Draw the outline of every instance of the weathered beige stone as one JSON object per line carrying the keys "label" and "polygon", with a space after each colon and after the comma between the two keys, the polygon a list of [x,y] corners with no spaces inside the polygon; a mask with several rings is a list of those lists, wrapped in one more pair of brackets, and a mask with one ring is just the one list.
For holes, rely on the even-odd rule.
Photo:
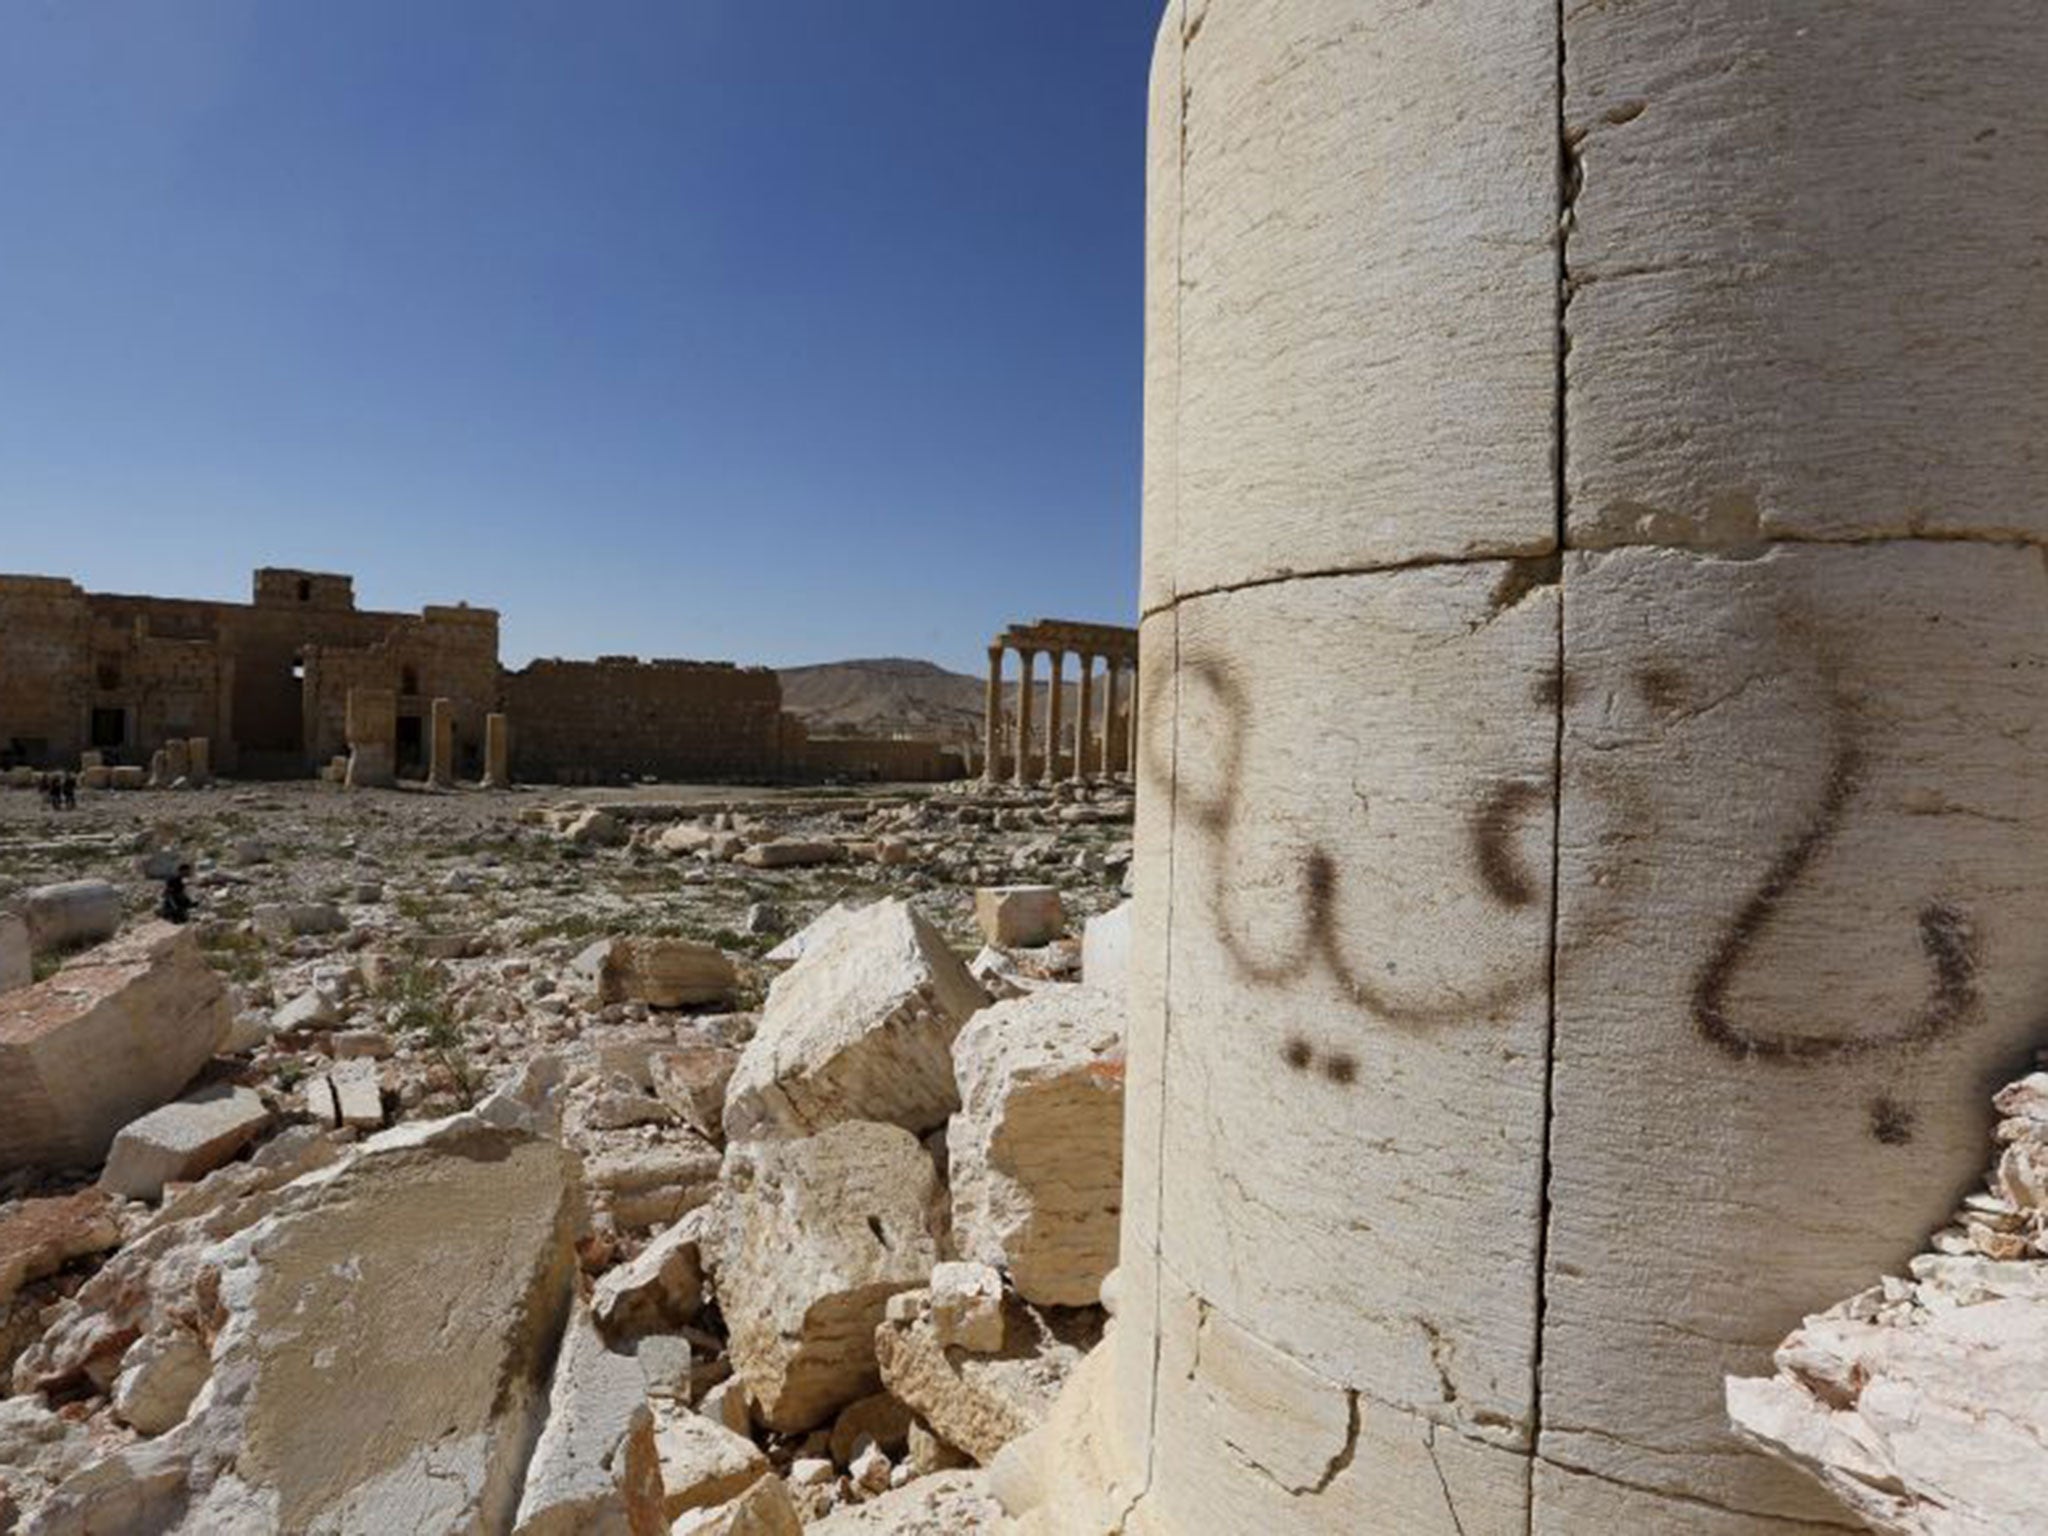
{"label": "weathered beige stone", "polygon": [[348,691],[345,714],[345,733],[349,749],[345,782],[348,788],[391,787],[396,781],[397,695],[390,689],[355,687]]}
{"label": "weathered beige stone", "polygon": [[699,1244],[695,1228],[680,1222],[649,1243],[634,1259],[608,1272],[596,1285],[591,1302],[592,1314],[608,1339],[623,1340],[689,1324],[702,1302],[702,1276]]}
{"label": "weathered beige stone", "polygon": [[769,1471],[767,1457],[751,1440],[710,1418],[674,1405],[663,1405],[654,1440],[659,1466],[665,1515],[671,1522],[687,1511],[725,1504],[742,1494]]}
{"label": "weathered beige stone", "polygon": [[110,1396],[116,1417],[145,1436],[165,1433],[183,1421],[196,1397],[212,1375],[211,1355],[204,1341],[186,1329],[176,1328],[162,1334],[145,1335],[123,1356],[121,1373]]}
{"label": "weathered beige stone", "polygon": [[429,750],[428,782],[435,787],[452,788],[455,781],[455,700],[435,697],[431,702],[428,724]]}
{"label": "weathered beige stone", "polygon": [[576,846],[595,847],[623,846],[628,840],[629,836],[626,826],[609,812],[599,808],[591,808],[578,813],[563,825],[560,834],[564,841]]}
{"label": "weathered beige stone", "polygon": [[732,962],[714,945],[678,938],[656,937],[625,937],[611,940],[597,968],[598,995],[600,1003],[640,1002],[659,1009],[731,1003],[738,982]]}
{"label": "weathered beige stone", "polygon": [[800,1536],[804,1525],[787,1486],[779,1476],[765,1475],[731,1503],[708,1510],[687,1512],[672,1525],[670,1536]]}
{"label": "weathered beige stone", "polygon": [[952,1052],[963,1105],[946,1130],[956,1241],[963,1255],[1006,1270],[1018,1295],[1043,1305],[1095,1305],[1102,1280],[1116,1266],[1121,1208],[1125,1008],[1119,999],[1091,987],[1058,986],[981,1010],[959,1033]]}
{"label": "weathered beige stone", "polygon": [[33,959],[26,920],[16,913],[0,913],[0,993],[29,985],[33,980]]}
{"label": "weathered beige stone", "polygon": [[224,988],[203,958],[192,931],[153,921],[139,926],[75,959],[41,983],[0,995],[0,1166],[92,1167],[98,1165],[121,1127],[178,1094],[226,1037],[231,1022]]}
{"label": "weathered beige stone", "polygon": [[123,1236],[104,1192],[85,1190],[73,1195],[11,1202],[0,1216],[0,1314],[24,1284],[53,1273],[73,1259],[118,1248]]}
{"label": "weathered beige stone", "polygon": [[808,924],[770,950],[764,958],[772,963],[787,964],[795,962],[809,949],[823,943],[838,927],[864,909],[835,902],[829,906]]}
{"label": "weathered beige stone", "polygon": [[87,879],[50,884],[32,889],[21,900],[21,914],[26,922],[30,947],[36,954],[97,944],[113,936],[122,921],[122,902],[119,889],[105,880]]}
{"label": "weathered beige stone", "polygon": [[1000,1529],[1001,1508],[987,1492],[981,1473],[957,1471],[921,1479],[861,1504],[846,1506],[805,1527],[810,1536],[966,1536]]}
{"label": "weathered beige stone", "polygon": [[863,1441],[871,1442],[890,1455],[901,1455],[907,1448],[912,1416],[908,1408],[887,1392],[871,1394],[850,1404],[840,1412],[832,1427],[829,1446],[833,1462],[842,1467],[849,1467]]}
{"label": "weathered beige stone", "polygon": [[1044,885],[983,887],[975,891],[975,918],[988,944],[1006,947],[1034,947],[1050,943],[1065,932],[1066,920],[1058,888]]}
{"label": "weathered beige stone", "polygon": [[651,1083],[658,1097],[696,1131],[711,1140],[723,1140],[723,1102],[741,1053],[725,1046],[687,1045],[677,1049],[651,1054],[648,1065]]}
{"label": "weathered beige stone", "polygon": [[1126,901],[1109,911],[1088,919],[1084,927],[1081,978],[1084,983],[1121,1000],[1126,998],[1129,990],[1132,923],[1132,902]]}
{"label": "weathered beige stone", "polygon": [[99,1181],[101,1187],[129,1199],[157,1200],[168,1182],[193,1180],[230,1159],[268,1126],[272,1116],[260,1096],[250,1089],[218,1083],[154,1110],[123,1127],[115,1137]]}
{"label": "weathered beige stone", "polygon": [[736,1375],[744,1383],[763,1424],[785,1432],[810,1429],[879,1385],[874,1333],[890,1296],[923,1284],[940,1257],[944,1191],[929,1158],[914,1136],[895,1126],[845,1121],[804,1140],[736,1145],[728,1154],[726,1176],[736,1205],[730,1251],[709,1254]]}
{"label": "weathered beige stone", "polygon": [[993,1353],[1002,1349],[1005,1335],[1002,1278],[991,1265],[966,1262],[945,1262],[936,1266],[931,1275],[928,1303],[935,1336],[942,1347],[958,1347],[974,1353]]}
{"label": "weathered beige stone", "polygon": [[736,861],[754,868],[771,869],[806,867],[840,861],[845,852],[837,843],[791,838],[779,838],[749,846],[736,855]]}
{"label": "weathered beige stone", "polygon": [[533,1450],[513,1528],[514,1536],[659,1536],[667,1530],[653,1416],[644,1394],[641,1370],[632,1355],[609,1349],[587,1313],[579,1309],[569,1322],[555,1366],[546,1423]]}
{"label": "weathered beige stone", "polygon": [[187,777],[193,787],[203,787],[211,782],[211,742],[207,737],[190,738],[187,743],[188,755]]}
{"label": "weathered beige stone", "polygon": [[1040,1314],[1012,1299],[1003,1309],[1004,1336],[998,1351],[981,1352],[944,1344],[932,1316],[928,1292],[918,1291],[896,1296],[874,1335],[874,1348],[885,1387],[940,1436],[985,1465],[1007,1444],[1044,1421],[1063,1382],[1101,1335],[1099,1315],[1087,1312]]}
{"label": "weathered beige stone", "polygon": [[484,751],[485,761],[484,787],[491,789],[510,788],[508,721],[504,714],[496,712],[486,713],[484,725],[485,745]]}
{"label": "weathered beige stone", "polygon": [[953,1037],[986,996],[933,927],[904,901],[876,902],[837,925],[773,983],[755,1036],[745,1048],[728,1089],[723,1128],[728,1136],[801,1135],[847,1119],[886,1121],[920,1133],[940,1125],[959,1105],[950,1051]]}

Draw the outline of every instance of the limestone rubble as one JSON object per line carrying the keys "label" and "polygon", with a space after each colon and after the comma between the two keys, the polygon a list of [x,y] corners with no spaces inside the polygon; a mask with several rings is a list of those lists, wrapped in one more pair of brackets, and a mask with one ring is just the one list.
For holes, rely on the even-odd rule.
{"label": "limestone rubble", "polygon": [[2048,1156],[2048,1071],[2036,1071],[1997,1093],[1996,1155],[1985,1188],[1972,1193],[1907,1271],[1809,1318],[1776,1349],[1774,1377],[1727,1379],[1728,1412],[1739,1436],[1812,1474],[1873,1530],[1904,1536],[2019,1536],[2042,1529],[2048,1484]]}

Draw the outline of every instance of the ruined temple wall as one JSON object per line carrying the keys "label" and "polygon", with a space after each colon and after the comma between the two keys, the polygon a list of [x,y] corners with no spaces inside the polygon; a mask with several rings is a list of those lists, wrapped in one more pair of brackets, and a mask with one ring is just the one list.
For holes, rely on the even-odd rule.
{"label": "ruined temple wall", "polygon": [[586,782],[631,777],[751,781],[783,776],[781,689],[773,670],[716,663],[602,658],[596,661],[543,660],[502,676],[503,707],[509,718],[514,777],[527,781]]}
{"label": "ruined temple wall", "polygon": [[90,664],[90,616],[82,590],[68,580],[22,576],[0,576],[0,753],[10,752],[17,741],[35,764],[73,762],[84,743],[87,719],[82,702]]}
{"label": "ruined temple wall", "polygon": [[1149,195],[1143,698],[1122,1271],[1102,1420],[1126,1530],[1518,1536],[1821,1536],[1848,1523],[1827,1495],[1727,1434],[1721,1378],[1760,1370],[1790,1325],[1912,1256],[1979,1171],[1989,1090],[2026,1061],[2048,1025],[2048,515],[2029,447],[2048,429],[2048,296],[2034,274],[2047,238],[2048,24],[2033,7],[1996,3],[1928,29],[1914,7],[1666,1],[1566,11],[1487,0],[1413,7],[1345,0],[1175,0],[1155,54]]}
{"label": "ruined temple wall", "polygon": [[[421,719],[422,752],[433,699],[448,698],[455,706],[455,760],[460,776],[477,779],[482,773],[485,716],[499,707],[498,614],[488,609],[430,606],[419,616],[395,618],[377,640],[360,648],[315,647],[308,651],[304,733],[314,762],[328,760],[346,751],[346,712],[349,689],[359,687],[390,690],[397,695],[399,716]],[[424,758],[420,764],[406,766],[424,773]]]}
{"label": "ruined temple wall", "polygon": [[961,749],[933,740],[844,737],[808,737],[801,757],[796,759],[806,777],[842,777],[861,782],[934,782],[962,777],[966,771]]}

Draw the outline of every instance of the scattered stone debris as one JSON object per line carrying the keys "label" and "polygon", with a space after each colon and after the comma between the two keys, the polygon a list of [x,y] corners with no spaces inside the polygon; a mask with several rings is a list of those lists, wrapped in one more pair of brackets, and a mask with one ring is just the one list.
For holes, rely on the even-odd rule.
{"label": "scattered stone debris", "polygon": [[2041,1529],[2044,1489],[2048,1483],[2048,1209],[2048,1070],[2038,1070],[1995,1095],[1997,1155],[1984,1189],[1972,1193],[1903,1277],[1893,1277],[1805,1321],[1776,1351],[1777,1375],[1763,1379],[1729,1378],[1726,1397],[1731,1419],[1741,1437],[1813,1474],[1873,1530],[1907,1536],[2010,1536]]}
{"label": "scattered stone debris", "polygon": [[[991,1001],[962,960],[982,943],[974,891],[1038,876],[1076,923],[1115,904],[1128,855],[1129,795],[1064,785],[1061,799],[975,786],[917,796],[680,811],[631,798],[549,808],[518,797],[217,788],[124,794],[120,821],[89,797],[77,816],[119,914],[151,910],[163,868],[191,863],[192,922],[76,927],[104,895],[50,898],[57,948],[32,949],[26,917],[0,922],[0,1068],[0,1144],[44,1138],[0,1173],[0,1523],[39,1536],[288,1529],[564,1532],[976,1532],[997,1519],[972,1462],[1033,1422],[1103,1313],[1033,1307],[1014,1288],[1033,1244],[957,1263],[955,1225],[992,1181],[1031,1179],[1009,1154],[1067,1111],[1039,1113],[1036,1078],[995,1089],[1008,1048],[955,1049]],[[1021,992],[1093,1017],[1072,939],[988,951]],[[16,830],[22,802],[0,794],[0,891],[71,886],[79,855]],[[1104,814],[1083,824],[1061,818],[1079,794]],[[905,1294],[929,1299],[892,1325],[887,1308]],[[947,1188],[953,1158],[970,1161],[962,1194]]]}

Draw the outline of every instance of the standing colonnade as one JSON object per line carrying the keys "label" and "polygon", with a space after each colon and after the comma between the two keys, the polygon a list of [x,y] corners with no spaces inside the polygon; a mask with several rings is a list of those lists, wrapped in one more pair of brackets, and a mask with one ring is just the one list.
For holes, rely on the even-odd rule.
{"label": "standing colonnade", "polygon": [[[990,644],[985,716],[984,777],[988,783],[1011,782],[1021,785],[1130,774],[1135,770],[1138,632],[1131,628],[1040,619],[1036,624],[1010,626]],[[1032,745],[1037,686],[1037,661],[1042,654],[1051,660],[1044,753],[1034,762]],[[1018,654],[1021,669],[1012,721],[1006,731],[1003,673],[1008,652]],[[1066,658],[1071,653],[1079,659],[1078,708],[1070,728],[1064,723]],[[1102,703],[1097,710],[1095,688],[1097,661],[1102,664]]]}

